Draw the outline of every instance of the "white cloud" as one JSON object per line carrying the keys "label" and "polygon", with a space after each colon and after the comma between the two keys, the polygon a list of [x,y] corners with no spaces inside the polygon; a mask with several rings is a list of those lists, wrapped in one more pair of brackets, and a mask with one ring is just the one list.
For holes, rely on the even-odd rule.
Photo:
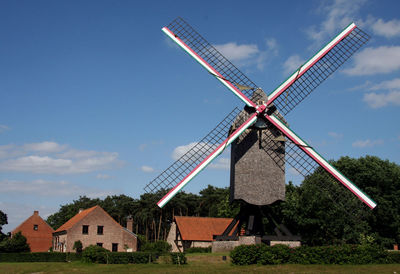
{"label": "white cloud", "polygon": [[59,145],[58,143],[46,141],[45,142],[26,144],[24,145],[24,149],[28,151],[33,151],[47,153],[51,153],[58,152],[63,150],[68,146],[64,145]]}
{"label": "white cloud", "polygon": [[278,44],[275,38],[265,38],[265,50],[260,50],[256,44],[239,44],[235,42],[231,42],[224,44],[214,45],[215,48],[224,56],[231,61],[239,66],[256,66],[259,70],[263,69],[269,57],[278,55]]}
{"label": "white cloud", "polygon": [[228,59],[231,61],[240,61],[251,58],[260,52],[257,45],[253,44],[245,44],[239,45],[235,42],[230,42],[225,44],[215,45],[214,46],[218,51]]}
{"label": "white cloud", "polygon": [[217,147],[217,145],[214,145],[206,143],[198,143],[194,142],[187,145],[179,146],[175,148],[172,154],[172,158],[175,160],[178,160],[190,150],[195,147],[195,151],[192,152],[192,155],[187,155],[185,159],[182,159],[182,161],[189,161],[201,155],[208,154],[210,150],[211,151]]}
{"label": "white cloud", "polygon": [[[4,159],[0,163],[0,171],[41,173],[54,174],[72,174],[92,172],[93,171],[106,169],[122,164],[118,157],[118,153],[112,152],[104,152],[90,151],[71,149],[67,149],[67,145],[63,145],[53,142],[43,142],[21,145],[22,146],[10,145],[0,146],[0,159]],[[61,153],[56,154],[57,151]]]}
{"label": "white cloud", "polygon": [[8,126],[4,125],[1,125],[0,123],[0,133],[2,133],[10,129]]}
{"label": "white cloud", "polygon": [[154,168],[153,168],[149,166],[144,165],[143,167],[142,165],[140,169],[144,172],[147,173],[151,173],[155,171]]}
{"label": "white cloud", "polygon": [[267,50],[272,53],[272,54],[276,56],[277,54],[278,56],[278,44],[275,38],[266,38],[265,43],[266,41]]}
{"label": "white cloud", "polygon": [[88,158],[93,157],[99,154],[99,152],[93,151],[83,150],[69,149],[61,153],[58,153],[56,156],[60,158],[72,158],[77,159]]}
{"label": "white cloud", "polygon": [[47,181],[39,179],[40,180],[29,181],[31,182],[6,180],[0,181],[0,193],[14,193],[22,195],[27,194],[32,195],[58,197],[74,197],[80,195],[85,195],[89,197],[103,197],[109,195],[116,194],[112,191],[105,191],[93,188],[81,187],[70,183],[66,181]]}
{"label": "white cloud", "polygon": [[384,36],[387,38],[391,38],[393,37],[400,36],[400,20],[395,19],[385,22],[381,19],[379,19],[373,23],[371,27],[375,34],[379,35]]}
{"label": "white cloud", "polygon": [[346,0],[336,0],[327,4],[328,2],[324,1],[317,11],[319,13],[324,15],[326,19],[318,26],[315,25],[310,27],[307,31],[308,37],[315,42],[314,46],[318,45],[330,38],[337,32],[341,29],[345,27],[350,23],[354,21],[357,16],[357,14],[361,7],[367,0],[354,0],[350,1]]}
{"label": "white cloud", "polygon": [[287,59],[283,65],[284,73],[286,74],[290,74],[294,72],[296,70],[303,64],[304,64],[305,60],[303,59],[298,55],[292,55]]}
{"label": "white cloud", "polygon": [[209,168],[214,169],[225,170],[229,170],[230,168],[230,159],[228,158],[219,158],[213,162],[209,165]]}
{"label": "white cloud", "polygon": [[388,80],[384,81],[378,84],[373,85],[368,88],[370,90],[383,90],[381,89],[388,90],[400,90],[400,78],[394,78],[396,79]]}
{"label": "white cloud", "polygon": [[296,169],[292,167],[288,167],[290,168],[288,170],[291,175],[297,176],[301,176],[301,173]]}
{"label": "white cloud", "polygon": [[97,174],[96,177],[97,179],[106,180],[113,178],[113,177],[107,174]]}
{"label": "white cloud", "polygon": [[383,46],[375,48],[367,48],[357,54],[353,57],[354,63],[354,67],[344,70],[344,73],[351,75],[368,75],[390,73],[399,69],[400,69],[400,46]]}
{"label": "white cloud", "polygon": [[384,143],[383,140],[372,140],[368,139],[366,140],[358,140],[354,142],[353,142],[352,146],[355,147],[360,148],[373,147],[378,145],[382,145]]}
{"label": "white cloud", "polygon": [[371,108],[379,108],[384,107],[389,105],[400,106],[400,91],[392,91],[390,92],[377,94],[379,93],[368,93],[364,94],[363,101],[367,103]]}

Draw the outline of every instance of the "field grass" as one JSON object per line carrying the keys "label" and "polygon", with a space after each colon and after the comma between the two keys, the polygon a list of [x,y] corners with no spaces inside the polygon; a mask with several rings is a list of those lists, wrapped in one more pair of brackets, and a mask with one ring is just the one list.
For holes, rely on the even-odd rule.
{"label": "field grass", "polygon": [[230,263],[228,255],[226,261],[222,261],[222,256],[228,254],[215,254],[187,254],[188,261],[188,265],[175,265],[167,264],[165,259],[160,258],[157,264],[125,265],[113,265],[87,264],[79,262],[65,263],[0,263],[0,273],[133,273],[131,272],[140,273],[241,273],[245,272],[252,273],[400,273],[400,265],[347,265],[343,266],[335,265],[289,265],[263,266],[259,265],[243,266],[235,266]]}

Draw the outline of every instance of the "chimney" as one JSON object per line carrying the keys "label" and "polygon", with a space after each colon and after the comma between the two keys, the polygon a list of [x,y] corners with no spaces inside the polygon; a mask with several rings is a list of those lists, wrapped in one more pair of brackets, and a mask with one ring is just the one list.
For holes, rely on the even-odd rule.
{"label": "chimney", "polygon": [[39,215],[39,211],[36,211],[35,209],[34,214],[35,215]]}
{"label": "chimney", "polygon": [[133,220],[132,216],[129,215],[127,218],[127,224],[126,226],[127,230],[131,231],[132,233],[133,231]]}

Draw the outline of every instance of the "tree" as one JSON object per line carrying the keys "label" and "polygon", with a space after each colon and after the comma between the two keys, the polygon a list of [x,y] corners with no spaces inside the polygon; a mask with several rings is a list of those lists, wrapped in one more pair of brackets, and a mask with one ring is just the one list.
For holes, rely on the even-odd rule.
{"label": "tree", "polygon": [[26,238],[21,234],[23,233],[19,232],[15,234],[10,238],[7,238],[3,240],[0,244],[0,252],[7,253],[28,252],[30,252],[30,248],[28,242],[27,244]]}
{"label": "tree", "polygon": [[[343,157],[336,161],[331,162],[340,172],[351,180],[368,195],[376,201],[378,205],[374,210],[362,210],[363,205],[346,189],[340,184],[333,181],[320,167],[311,175],[306,178],[300,186],[289,185],[285,201],[282,205],[282,214],[286,224],[295,232],[300,233],[307,244],[314,245],[344,243],[358,243],[361,235],[371,235],[376,238],[377,242],[387,247],[400,240],[400,166],[372,156],[368,156],[358,159]],[[332,202],[332,193],[338,193],[336,202]],[[329,187],[328,191],[324,190],[325,185]]]}
{"label": "tree", "polygon": [[201,196],[200,197],[200,203],[198,211],[199,216],[210,217],[218,217],[219,213],[219,202],[227,199],[227,196],[229,201],[229,188],[220,188],[209,185],[204,189],[199,192]]}
{"label": "tree", "polygon": [[51,215],[46,220],[49,225],[55,229],[57,229],[66,222],[74,216],[79,212],[79,209],[86,209],[100,204],[101,200],[97,198],[93,199],[89,198],[85,196],[80,196],[78,200],[74,200],[73,203],[68,204],[61,206],[60,210],[58,212]]}
{"label": "tree", "polygon": [[6,214],[0,210],[0,243],[5,237],[6,239],[6,236],[2,231],[3,224],[4,225],[8,224],[7,214]]}
{"label": "tree", "polygon": [[82,253],[83,246],[81,241],[80,240],[76,240],[78,241],[75,241],[73,246],[73,250],[76,250],[77,255],[78,254]]}
{"label": "tree", "polygon": [[128,196],[124,195],[115,195],[111,196],[107,196],[103,201],[101,201],[99,205],[112,217],[119,223],[124,226],[126,226],[126,217],[130,215],[133,215],[133,209],[135,208],[135,204],[136,200]]}

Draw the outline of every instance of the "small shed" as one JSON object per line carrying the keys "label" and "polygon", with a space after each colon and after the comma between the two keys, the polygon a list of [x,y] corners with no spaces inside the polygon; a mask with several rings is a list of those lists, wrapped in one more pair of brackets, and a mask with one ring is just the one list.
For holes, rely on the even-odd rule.
{"label": "small shed", "polygon": [[232,218],[222,218],[200,217],[179,216],[175,216],[174,221],[172,222],[170,230],[167,238],[167,242],[172,245],[172,252],[184,252],[187,248],[196,247],[211,247],[213,240],[213,235],[221,235],[227,227],[232,221]]}

